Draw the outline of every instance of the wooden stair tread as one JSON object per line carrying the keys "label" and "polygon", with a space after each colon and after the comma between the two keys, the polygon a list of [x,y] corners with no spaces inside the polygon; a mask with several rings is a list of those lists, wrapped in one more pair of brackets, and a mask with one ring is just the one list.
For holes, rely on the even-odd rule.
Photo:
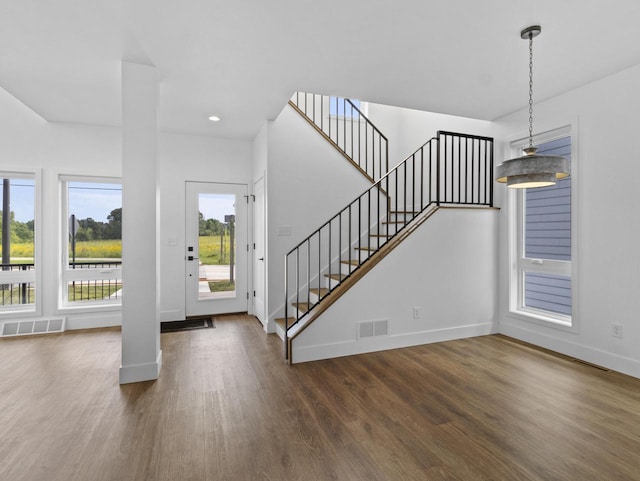
{"label": "wooden stair tread", "polygon": [[358,260],[354,259],[350,260],[341,260],[341,264],[345,264],[349,265],[356,266],[360,265],[360,262]]}
{"label": "wooden stair tread", "polygon": [[328,294],[330,292],[328,288],[311,288],[310,291],[311,292],[317,296],[321,298]]}
{"label": "wooden stair tread", "polygon": [[370,252],[378,250],[376,249],[378,248],[370,247],[356,247],[355,250],[368,251]]}
{"label": "wooden stair tread", "polygon": [[295,308],[300,311],[306,312],[306,311],[310,310],[311,304],[306,302],[301,302],[297,303],[292,303],[291,305]]}
{"label": "wooden stair tread", "polygon": [[332,273],[331,275],[327,274],[324,274],[325,277],[330,278],[337,281],[341,281],[343,280],[348,276],[344,274]]}
{"label": "wooden stair tread", "polygon": [[[280,326],[284,331],[285,327],[285,318],[276,318],[275,320],[276,324]],[[290,325],[294,323],[296,319],[293,317],[289,317],[288,320],[289,320],[288,323]]]}

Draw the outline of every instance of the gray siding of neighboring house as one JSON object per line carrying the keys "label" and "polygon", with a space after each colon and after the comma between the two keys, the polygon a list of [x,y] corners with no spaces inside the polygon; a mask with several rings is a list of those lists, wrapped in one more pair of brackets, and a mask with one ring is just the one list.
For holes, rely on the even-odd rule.
{"label": "gray siding of neighboring house", "polygon": [[571,280],[569,277],[527,272],[525,275],[525,306],[567,315],[571,315]]}
{"label": "gray siding of neighboring house", "polygon": [[[571,178],[557,182],[554,186],[525,190],[525,258],[571,261]],[[533,273],[525,273],[525,306],[571,315],[571,279],[567,277]],[[560,155],[571,159],[571,149],[570,136],[539,145],[538,153],[546,155]]]}

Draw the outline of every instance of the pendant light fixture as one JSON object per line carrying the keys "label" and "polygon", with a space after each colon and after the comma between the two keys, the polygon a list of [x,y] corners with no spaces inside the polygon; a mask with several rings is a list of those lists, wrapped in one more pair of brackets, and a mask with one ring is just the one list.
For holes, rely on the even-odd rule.
{"label": "pendant light fixture", "polygon": [[533,146],[533,38],[541,33],[541,26],[531,26],[521,31],[521,39],[529,39],[529,146],[523,149],[523,156],[505,161],[496,167],[496,181],[507,184],[509,188],[529,188],[550,186],[555,184],[557,179],[567,178],[570,174],[570,167],[569,160],[561,156],[542,155],[536,154],[537,148]]}

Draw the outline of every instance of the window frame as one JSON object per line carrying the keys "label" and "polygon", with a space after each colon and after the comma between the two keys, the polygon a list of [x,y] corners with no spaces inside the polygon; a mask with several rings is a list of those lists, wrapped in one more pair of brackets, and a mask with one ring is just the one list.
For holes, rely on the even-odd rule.
{"label": "window frame", "polygon": [[[527,258],[524,254],[525,216],[524,189],[507,189],[509,212],[508,222],[509,238],[509,314],[519,319],[567,331],[578,332],[578,279],[577,272],[578,258],[577,225],[578,213],[578,153],[577,130],[574,123],[534,135],[534,145],[548,142],[570,136],[571,146],[571,261]],[[572,312],[570,316],[541,309],[525,306],[524,291],[525,276],[526,272],[566,276],[571,278],[571,296]],[[510,154],[515,157],[521,155],[521,149],[529,143],[527,137],[512,141],[509,145]]]}
{"label": "window frame", "polygon": [[60,231],[58,251],[60,262],[58,269],[58,312],[63,313],[97,310],[103,311],[122,310],[122,298],[115,300],[68,301],[68,282],[87,280],[122,280],[122,264],[118,267],[87,269],[69,269],[69,255],[68,251],[69,227],[68,182],[76,182],[106,184],[116,184],[123,186],[121,177],[66,174],[58,174],[58,182],[60,193],[60,218],[59,227]]}
{"label": "window frame", "polygon": [[40,225],[42,221],[42,198],[41,194],[42,184],[42,176],[41,169],[26,169],[22,167],[4,166],[0,172],[3,178],[26,178],[33,179],[34,183],[34,266],[33,275],[24,276],[24,274],[18,274],[19,279],[32,280],[35,286],[35,301],[33,304],[17,305],[7,309],[0,309],[0,320],[5,320],[8,318],[37,317],[42,315],[43,296],[42,255],[42,246],[41,235],[42,229]]}

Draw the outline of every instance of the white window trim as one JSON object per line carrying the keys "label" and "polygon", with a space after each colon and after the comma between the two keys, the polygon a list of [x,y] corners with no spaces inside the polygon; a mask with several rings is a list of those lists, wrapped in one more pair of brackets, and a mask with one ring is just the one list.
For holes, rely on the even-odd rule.
{"label": "white window trim", "polygon": [[34,258],[35,272],[35,277],[31,276],[29,280],[33,280],[36,289],[35,300],[35,304],[23,306],[19,305],[9,308],[0,310],[0,321],[7,318],[38,317],[42,315],[43,294],[42,255],[41,225],[42,217],[42,173],[41,169],[26,169],[22,167],[5,166],[0,173],[0,176],[11,177],[16,177],[23,176],[33,178],[34,182],[35,197],[34,202],[34,246],[35,254]]}
{"label": "white window trim", "polygon": [[[58,250],[60,261],[58,268],[58,305],[57,312],[62,314],[83,311],[120,311],[122,304],[122,299],[115,301],[99,301],[69,302],[67,282],[75,280],[83,280],[87,271],[67,269],[69,264],[68,245],[69,232],[68,193],[66,186],[68,182],[86,182],[122,184],[122,179],[118,177],[106,176],[96,176],[65,174],[58,174],[58,182],[60,193],[60,233]],[[91,280],[122,279],[122,266],[91,271]]]}
{"label": "white window trim", "polygon": [[[507,189],[509,245],[509,315],[515,318],[541,325],[577,333],[579,329],[578,294],[578,242],[577,238],[578,226],[578,194],[579,190],[578,171],[578,149],[577,122],[573,122],[563,127],[547,130],[534,136],[534,145],[569,136],[571,140],[571,166],[572,188],[571,211],[571,261],[527,259],[522,256],[524,229],[521,216],[523,205],[523,189]],[[572,301],[572,316],[567,316],[524,306],[523,289],[525,269],[530,272],[543,272],[571,277]],[[512,157],[520,156],[522,147],[528,144],[528,138],[520,138],[510,143]]]}

